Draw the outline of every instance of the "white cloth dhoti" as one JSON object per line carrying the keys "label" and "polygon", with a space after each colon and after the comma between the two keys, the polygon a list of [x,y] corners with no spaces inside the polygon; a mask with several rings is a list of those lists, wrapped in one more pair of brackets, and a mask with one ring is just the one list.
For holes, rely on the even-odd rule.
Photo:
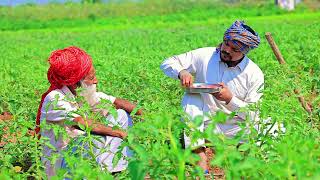
{"label": "white cloth dhoti", "polygon": [[[93,152],[96,157],[96,161],[103,170],[105,169],[111,172],[117,172],[125,170],[128,166],[128,162],[126,158],[132,156],[132,152],[130,151],[128,147],[124,147],[121,152],[121,157],[115,165],[113,165],[113,161],[117,153],[121,150],[120,147],[123,141],[121,138],[109,136],[98,136],[92,141],[94,144]],[[110,126],[117,126],[125,130],[129,128],[128,127],[133,125],[132,119],[127,112],[121,109],[117,109],[117,118],[115,118],[111,115],[106,116],[106,120],[108,121]],[[67,164],[63,159],[61,164],[61,168],[68,168]],[[76,151],[76,148],[72,147],[68,147],[73,149],[73,151]],[[81,145],[88,149],[87,143],[86,145]],[[88,156],[87,154],[83,156]]]}

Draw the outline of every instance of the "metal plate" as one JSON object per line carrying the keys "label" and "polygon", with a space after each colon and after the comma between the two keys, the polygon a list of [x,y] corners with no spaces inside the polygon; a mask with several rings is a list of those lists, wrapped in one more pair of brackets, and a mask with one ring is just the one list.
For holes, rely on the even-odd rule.
{"label": "metal plate", "polygon": [[192,86],[185,89],[187,93],[215,93],[220,92],[220,91],[222,88],[222,86],[218,84],[214,84],[200,83],[193,83],[193,85]]}

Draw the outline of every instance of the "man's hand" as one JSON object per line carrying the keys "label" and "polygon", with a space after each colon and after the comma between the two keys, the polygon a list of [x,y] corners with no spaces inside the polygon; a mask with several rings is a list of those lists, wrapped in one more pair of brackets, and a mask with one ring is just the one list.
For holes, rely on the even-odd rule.
{"label": "man's hand", "polygon": [[233,95],[227,86],[226,87],[224,83],[218,83],[223,86],[222,87],[222,88],[220,92],[216,93],[212,93],[213,96],[217,99],[221,101],[225,101],[228,104],[231,100],[233,96]]}
{"label": "man's hand", "polygon": [[190,87],[193,83],[193,78],[191,74],[187,71],[185,70],[183,70],[179,72],[179,76],[178,76],[180,80],[182,86],[186,87]]}
{"label": "man's hand", "polygon": [[119,136],[122,140],[123,139],[127,137],[127,133],[123,131],[119,131]]}
{"label": "man's hand", "polygon": [[138,115],[142,116],[143,115],[143,111],[144,110],[140,109],[136,112],[136,115]]}

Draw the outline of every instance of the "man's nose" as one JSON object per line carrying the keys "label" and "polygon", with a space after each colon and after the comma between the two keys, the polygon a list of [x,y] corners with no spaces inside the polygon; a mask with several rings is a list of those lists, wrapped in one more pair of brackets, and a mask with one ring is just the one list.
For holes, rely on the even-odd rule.
{"label": "man's nose", "polygon": [[97,78],[95,77],[93,81],[93,84],[97,84],[98,82]]}
{"label": "man's nose", "polygon": [[225,47],[224,51],[229,54],[230,54],[231,50],[231,48],[227,46],[228,47]]}

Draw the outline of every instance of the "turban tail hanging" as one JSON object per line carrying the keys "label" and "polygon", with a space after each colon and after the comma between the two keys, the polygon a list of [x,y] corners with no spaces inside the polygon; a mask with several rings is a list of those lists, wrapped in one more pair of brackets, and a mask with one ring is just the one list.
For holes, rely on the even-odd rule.
{"label": "turban tail hanging", "polygon": [[42,95],[41,101],[38,109],[36,121],[36,128],[35,130],[38,134],[40,130],[40,117],[42,105],[45,97],[52,91],[56,89],[59,89],[66,85],[73,85],[80,81],[90,70],[92,66],[92,61],[90,56],[86,52],[81,49],[77,47],[72,46],[61,50],[57,50],[52,52],[48,60],[50,65],[47,75],[48,81],[50,82],[50,86],[48,90]]}
{"label": "turban tail hanging", "polygon": [[251,50],[258,47],[259,43],[260,43],[260,39],[258,34],[252,30],[249,26],[245,25],[243,21],[236,20],[229,29],[227,29],[224,35],[224,41],[228,40],[232,42],[235,46],[239,47],[240,51],[244,54],[246,54]]}

